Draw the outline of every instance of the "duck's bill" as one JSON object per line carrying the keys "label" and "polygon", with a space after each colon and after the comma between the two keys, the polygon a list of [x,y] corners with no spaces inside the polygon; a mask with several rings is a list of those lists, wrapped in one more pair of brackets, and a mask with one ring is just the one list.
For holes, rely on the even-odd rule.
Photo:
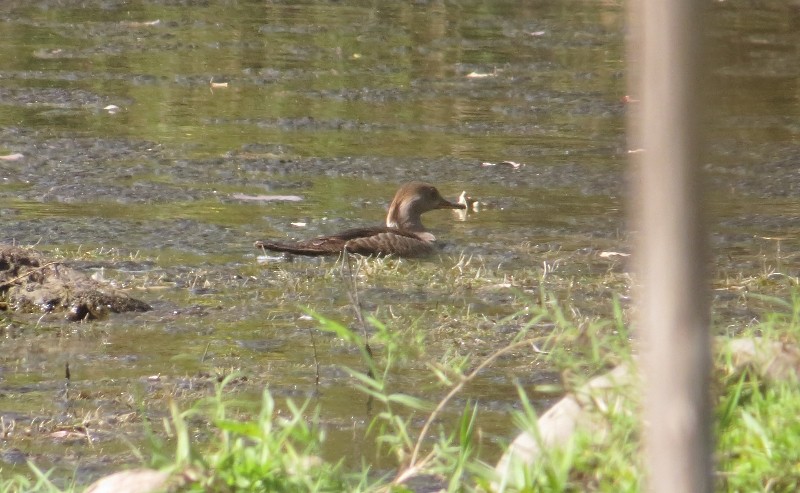
{"label": "duck's bill", "polygon": [[442,199],[438,206],[439,209],[466,209],[466,205],[457,203],[451,202],[445,199]]}

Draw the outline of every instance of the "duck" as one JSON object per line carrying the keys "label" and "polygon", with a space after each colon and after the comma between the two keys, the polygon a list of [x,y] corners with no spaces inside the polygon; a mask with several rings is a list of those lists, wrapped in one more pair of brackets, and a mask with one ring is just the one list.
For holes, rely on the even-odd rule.
{"label": "duck", "polygon": [[254,242],[255,248],[298,255],[311,256],[339,255],[344,252],[370,256],[420,257],[433,253],[436,249],[435,236],[425,229],[421,221],[421,214],[438,209],[464,209],[466,205],[447,201],[433,185],[417,181],[404,184],[397,191],[389,207],[384,226],[367,227],[351,229],[339,233],[291,243],[262,240]]}

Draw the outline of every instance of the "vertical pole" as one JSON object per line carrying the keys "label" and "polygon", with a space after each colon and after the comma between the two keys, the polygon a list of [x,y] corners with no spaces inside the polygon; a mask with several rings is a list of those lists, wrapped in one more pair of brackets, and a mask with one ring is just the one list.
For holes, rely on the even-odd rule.
{"label": "vertical pole", "polygon": [[647,490],[651,492],[709,492],[713,490],[712,474],[709,389],[710,343],[707,286],[707,256],[701,199],[700,136],[700,55],[703,43],[700,20],[702,3],[695,0],[639,0],[631,2],[629,19],[633,22],[629,53],[632,57],[632,97],[641,101],[630,120],[631,149],[641,149],[635,155],[633,222],[637,231],[635,249],[638,285],[637,299],[640,357],[644,386],[644,413],[643,428],[647,471]]}

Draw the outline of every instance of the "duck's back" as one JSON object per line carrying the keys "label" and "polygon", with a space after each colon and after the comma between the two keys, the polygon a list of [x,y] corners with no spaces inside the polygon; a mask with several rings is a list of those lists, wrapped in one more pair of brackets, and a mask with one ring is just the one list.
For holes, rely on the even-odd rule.
{"label": "duck's back", "polygon": [[433,250],[433,242],[421,239],[418,234],[393,228],[375,228],[370,236],[359,236],[352,238],[346,242],[345,247],[348,252],[364,255],[394,255],[402,257],[416,257],[430,254]]}
{"label": "duck's back", "polygon": [[364,255],[395,255],[403,257],[411,257],[429,254],[433,249],[432,243],[421,238],[418,234],[396,228],[383,227],[354,228],[334,235],[317,237],[309,240],[292,243],[287,243],[267,241],[259,241],[255,243],[255,247],[269,250],[309,256],[336,255],[344,251]]}

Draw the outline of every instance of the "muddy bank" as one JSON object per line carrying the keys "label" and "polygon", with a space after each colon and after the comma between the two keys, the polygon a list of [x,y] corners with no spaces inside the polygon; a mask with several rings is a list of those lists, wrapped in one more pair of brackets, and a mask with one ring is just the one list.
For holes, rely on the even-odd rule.
{"label": "muddy bank", "polygon": [[137,312],[147,311],[151,309],[148,304],[134,298],[111,286],[102,284],[67,266],[58,261],[50,261],[34,250],[12,246],[0,246],[0,310],[9,310],[25,312],[63,313],[67,320],[78,321],[104,318],[108,313]]}

